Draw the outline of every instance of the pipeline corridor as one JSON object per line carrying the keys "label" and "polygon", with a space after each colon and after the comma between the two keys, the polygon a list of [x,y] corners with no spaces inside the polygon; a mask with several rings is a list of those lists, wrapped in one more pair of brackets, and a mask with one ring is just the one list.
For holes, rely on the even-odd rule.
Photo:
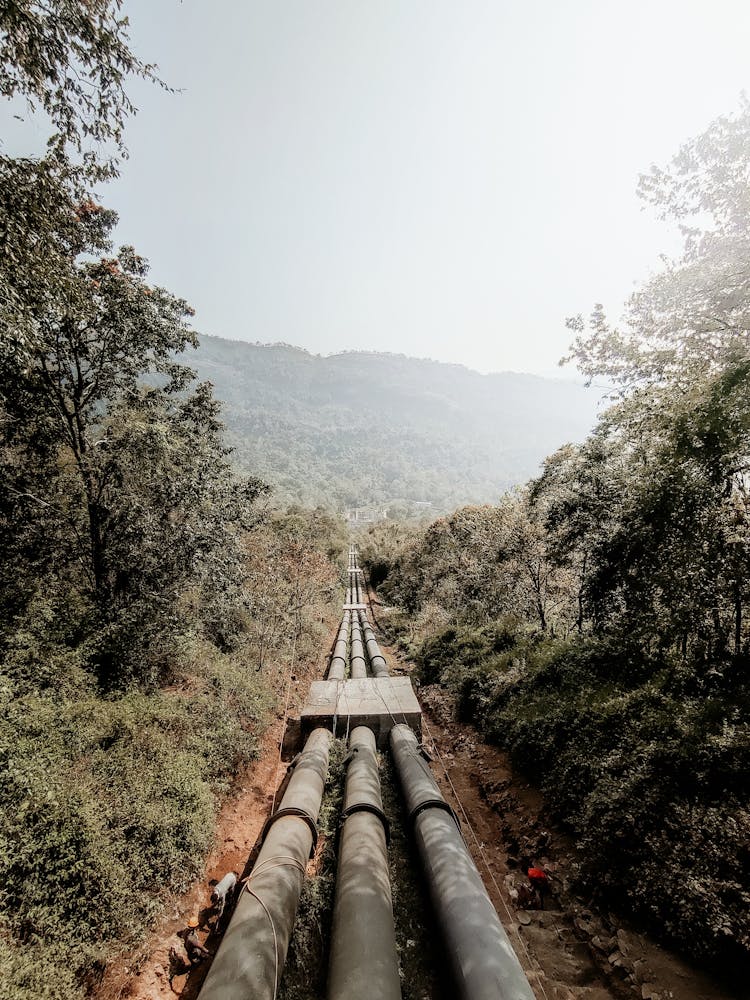
{"label": "pipeline corridor", "polygon": [[305,746],[290,765],[289,781],[277,809],[266,822],[257,859],[240,892],[236,907],[199,995],[201,1000],[276,1000],[308,865],[317,841],[317,822],[327,776],[330,745],[341,726],[349,745],[340,831],[327,991],[327,1000],[400,1000],[401,992],[388,863],[389,820],[383,811],[377,751],[390,752],[398,776],[409,834],[415,842],[452,982],[451,995],[464,1000],[534,1000],[533,993],[463,839],[457,818],[441,793],[421,748],[421,714],[409,682],[408,700],[403,689],[404,678],[392,678],[367,616],[366,591],[355,545],[349,549],[348,578],[342,616],[324,681],[314,682],[302,718]]}

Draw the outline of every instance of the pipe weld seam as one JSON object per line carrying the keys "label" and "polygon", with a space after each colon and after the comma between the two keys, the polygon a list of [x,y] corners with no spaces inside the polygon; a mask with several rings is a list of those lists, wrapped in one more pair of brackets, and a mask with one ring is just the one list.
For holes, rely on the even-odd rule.
{"label": "pipe weld seam", "polygon": [[387,816],[382,808],[373,803],[363,802],[359,802],[351,805],[342,811],[340,825],[342,828],[347,818],[353,814],[359,812],[368,812],[379,818],[383,826],[385,835],[386,846],[390,845],[391,832],[390,827],[390,823]]}
{"label": "pipe weld seam", "polygon": [[428,809],[438,809],[447,812],[453,819],[458,829],[459,833],[463,838],[460,821],[455,811],[444,799],[436,798],[431,798],[421,802],[413,808],[408,817],[408,822],[413,825],[419,814]]}
{"label": "pipe weld seam", "polygon": [[276,855],[268,858],[256,865],[248,876],[241,880],[245,888],[249,887],[250,881],[264,874],[270,870],[281,867],[289,867],[297,870],[304,876],[306,872],[306,866],[296,858],[288,855]]}
{"label": "pipe weld seam", "polygon": [[293,816],[301,819],[307,824],[311,831],[312,835],[312,843],[310,855],[312,857],[317,846],[319,834],[316,818],[300,807],[292,806],[279,808],[275,813],[268,817],[264,824],[261,834],[261,844],[264,841],[272,825],[279,819],[285,816]]}

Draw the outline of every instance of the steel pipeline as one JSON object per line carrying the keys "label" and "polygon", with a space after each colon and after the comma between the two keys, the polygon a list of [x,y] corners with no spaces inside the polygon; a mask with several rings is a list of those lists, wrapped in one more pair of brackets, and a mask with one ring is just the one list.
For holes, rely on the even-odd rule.
{"label": "steel pipeline", "polygon": [[343,614],[330,662],[327,674],[327,679],[332,680],[344,680],[346,675],[347,657],[351,617],[351,611],[345,611]]}
{"label": "steel pipeline", "polygon": [[408,726],[399,723],[391,729],[390,742],[409,819],[419,851],[433,906],[455,982],[456,994],[462,1000],[534,1000],[534,995],[461,835],[457,821],[442,795],[422,754],[416,737]]}
{"label": "steel pipeline", "polygon": [[392,907],[387,850],[387,821],[383,812],[374,734],[368,727],[360,726],[352,731],[349,744],[350,756],[346,777],[333,922],[328,989],[328,1000],[400,1000],[401,996]]}
{"label": "steel pipeline", "polygon": [[330,732],[320,727],[311,733],[297,761],[278,810],[268,820],[260,852],[250,875],[243,887],[232,918],[199,995],[200,1000],[274,1000],[282,974],[303,883],[306,865],[317,836],[316,824],[328,767]]}
{"label": "steel pipeline", "polygon": [[376,677],[387,677],[389,673],[386,660],[380,649],[371,626],[364,611],[357,612],[363,635],[371,672]]}
{"label": "steel pipeline", "polygon": [[362,640],[362,632],[357,615],[352,613],[351,620],[351,635],[350,668],[352,679],[361,679],[367,677],[367,662],[364,653],[364,648]]}

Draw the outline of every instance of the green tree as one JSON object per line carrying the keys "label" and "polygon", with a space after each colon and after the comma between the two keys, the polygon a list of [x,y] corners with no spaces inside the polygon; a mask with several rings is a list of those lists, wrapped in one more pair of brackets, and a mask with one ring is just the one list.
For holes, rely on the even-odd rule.
{"label": "green tree", "polygon": [[7,0],[0,9],[0,95],[8,99],[25,98],[31,112],[41,109],[48,118],[52,131],[48,145],[53,156],[64,160],[69,149],[82,154],[86,167],[100,177],[116,170],[115,155],[102,162],[99,155],[103,143],[113,143],[117,154],[125,154],[123,127],[126,119],[135,109],[125,90],[126,80],[133,75],[156,81],[155,67],[140,60],[130,48],[127,17],[122,16],[123,0]]}
{"label": "green tree", "polygon": [[33,336],[35,315],[41,314],[49,294],[74,294],[75,274],[71,264],[84,245],[90,251],[104,253],[110,220],[108,214],[89,211],[84,237],[80,217],[93,206],[89,185],[115,175],[125,151],[124,124],[134,108],[125,90],[127,79],[138,76],[158,82],[153,66],[141,62],[129,46],[128,19],[121,15],[122,0],[11,0],[0,5],[0,95],[10,101],[25,101],[37,124],[49,125],[47,153],[42,158],[0,155],[0,350],[18,349],[19,335]]}
{"label": "green tree", "polygon": [[588,326],[579,315],[568,324],[577,334],[570,356],[587,376],[611,378],[622,401],[604,417],[600,437],[608,441],[610,470],[621,491],[619,511],[589,568],[589,590],[627,630],[668,644],[677,643],[686,655],[691,644],[707,658],[743,648],[743,609],[750,569],[747,559],[746,478],[750,470],[750,406],[745,389],[750,366],[750,104],[744,100],[738,113],[715,120],[701,136],[685,144],[666,169],[655,168],[640,181],[640,194],[665,218],[677,224],[684,234],[684,250],[631,297],[622,327],[610,326],[600,306],[595,308]]}
{"label": "green tree", "polygon": [[[247,524],[252,502],[262,487],[257,480],[234,484],[225,456],[217,407],[207,383],[188,391],[195,374],[173,356],[198,340],[186,322],[192,311],[185,301],[146,283],[146,263],[127,247],[114,257],[80,261],[55,297],[51,290],[33,321],[34,337],[19,337],[1,357],[3,466],[5,477],[3,528],[6,544],[5,578],[18,580],[12,605],[21,606],[32,583],[24,565],[74,584],[90,603],[100,644],[96,654],[103,682],[111,684],[136,674],[146,680],[159,658],[142,658],[143,649],[166,650],[180,592],[212,573],[211,586],[216,588],[223,574],[239,571],[240,551],[231,556],[230,526]],[[114,218],[91,204],[81,216],[78,249],[82,254],[96,246],[86,239],[90,216]]]}

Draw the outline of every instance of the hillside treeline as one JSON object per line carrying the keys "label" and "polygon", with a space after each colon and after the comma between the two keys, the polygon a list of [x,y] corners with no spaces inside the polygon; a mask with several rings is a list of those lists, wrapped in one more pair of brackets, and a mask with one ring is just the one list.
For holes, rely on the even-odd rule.
{"label": "hillside treeline", "polygon": [[347,352],[322,358],[286,344],[256,344],[204,337],[194,357],[194,367],[214,384],[217,395],[226,403],[225,417],[235,465],[272,483],[275,497],[314,506],[321,503],[334,509],[373,504],[394,517],[418,513],[413,501],[431,502],[435,514],[450,511],[460,504],[491,501],[537,472],[545,455],[564,440],[583,440],[595,422],[596,392],[573,382],[512,373],[481,375],[462,366],[375,352]]}
{"label": "hillside treeline", "polygon": [[466,507],[418,532],[383,525],[372,532],[365,555],[387,598],[410,613],[401,626],[425,682],[439,681],[456,691],[460,710],[500,744],[543,787],[550,810],[576,834],[580,882],[609,906],[632,914],[692,954],[711,959],[747,959],[750,952],[750,624],[747,613],[750,590],[750,198],[750,107],[746,102],[737,115],[720,119],[681,150],[669,166],[641,178],[641,195],[682,229],[685,250],[631,297],[622,326],[611,326],[598,306],[588,323],[574,318],[572,355],[588,377],[613,385],[613,399],[590,437],[580,446],[565,446],[547,459],[541,475],[494,507]]}
{"label": "hillside treeline", "polygon": [[131,52],[118,1],[36,3],[30,0],[0,7],[0,94],[44,113],[33,119],[52,133],[44,156],[14,157],[0,153],[0,774],[0,997],[15,1000],[71,1000],[86,993],[112,953],[137,943],[156,914],[200,873],[213,834],[216,810],[238,769],[254,755],[263,723],[292,660],[316,654],[338,591],[344,525],[324,513],[292,509],[270,513],[261,479],[234,475],[213,390],[183,363],[183,350],[198,345],[188,302],[148,282],[147,262],[132,248],[111,245],[116,216],[103,205],[100,192],[124,156],[123,127],[131,107],[123,87],[133,74],[155,79],[153,70]]}

